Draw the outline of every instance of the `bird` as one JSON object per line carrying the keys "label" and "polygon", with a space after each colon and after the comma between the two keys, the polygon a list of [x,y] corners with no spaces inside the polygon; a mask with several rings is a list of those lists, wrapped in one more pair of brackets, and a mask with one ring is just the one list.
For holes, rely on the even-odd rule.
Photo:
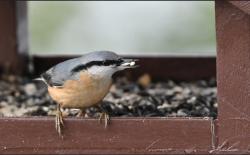
{"label": "bird", "polygon": [[[136,64],[137,59],[126,59],[120,56],[113,52],[109,51],[95,51],[93,52],[87,53],[80,57],[70,59],[55,65],[40,75],[40,77],[34,80],[39,80],[44,82],[47,86],[48,92],[53,101],[57,103],[55,122],[55,127],[58,134],[62,137],[62,132],[64,124],[61,108],[69,108],[80,109],[80,115],[83,116],[86,114],[85,110],[90,107],[100,105],[103,99],[108,93],[113,81],[112,78],[114,73],[121,71],[125,69],[139,67]],[[100,122],[103,118],[105,122],[105,129],[110,119],[108,112],[102,111],[99,117]]]}

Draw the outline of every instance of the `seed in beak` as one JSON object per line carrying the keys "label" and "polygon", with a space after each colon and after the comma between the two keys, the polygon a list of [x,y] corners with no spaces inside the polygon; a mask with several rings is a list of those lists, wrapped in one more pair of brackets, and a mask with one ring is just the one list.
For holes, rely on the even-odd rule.
{"label": "seed in beak", "polygon": [[135,62],[133,61],[131,62],[127,62],[122,64],[122,66],[134,66],[135,64]]}
{"label": "seed in beak", "polygon": [[134,66],[135,64],[135,62],[133,60],[130,64],[130,66]]}

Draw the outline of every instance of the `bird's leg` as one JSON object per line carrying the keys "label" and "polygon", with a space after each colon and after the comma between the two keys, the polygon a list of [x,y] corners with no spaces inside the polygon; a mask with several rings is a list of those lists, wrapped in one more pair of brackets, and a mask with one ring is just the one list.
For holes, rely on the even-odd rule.
{"label": "bird's leg", "polygon": [[77,117],[85,117],[86,111],[85,110],[87,109],[83,108],[81,109],[80,110],[80,111],[77,115]]}
{"label": "bird's leg", "polygon": [[99,119],[99,123],[102,123],[102,119],[104,119],[105,127],[106,128],[107,128],[107,124],[108,125],[110,121],[110,117],[108,113],[100,106],[100,108],[102,111],[100,114]]}
{"label": "bird's leg", "polygon": [[107,128],[107,124],[108,125],[110,121],[110,118],[108,114],[109,113],[103,112],[101,114],[100,112],[99,121],[101,124],[103,118],[105,123],[105,128]]}
{"label": "bird's leg", "polygon": [[59,136],[62,136],[62,127],[64,126],[62,113],[60,108],[60,104],[57,104],[57,110],[56,115],[55,126],[57,133],[58,131]]}

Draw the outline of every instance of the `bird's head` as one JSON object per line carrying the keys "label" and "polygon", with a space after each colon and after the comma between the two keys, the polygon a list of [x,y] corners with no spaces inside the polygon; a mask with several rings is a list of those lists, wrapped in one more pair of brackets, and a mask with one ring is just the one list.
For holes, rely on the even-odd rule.
{"label": "bird's head", "polygon": [[[134,59],[129,59],[123,58],[115,53],[114,52],[106,51],[102,51],[98,52],[94,52],[84,56],[83,58],[85,62],[83,66],[82,64],[82,67],[85,67],[88,72],[92,74],[103,75],[103,76],[107,75],[111,76],[116,72],[129,68],[133,68],[137,67],[136,62],[137,61],[139,60]],[[89,59],[88,63],[87,61],[86,63],[86,59]],[[77,67],[74,69],[77,70]]]}

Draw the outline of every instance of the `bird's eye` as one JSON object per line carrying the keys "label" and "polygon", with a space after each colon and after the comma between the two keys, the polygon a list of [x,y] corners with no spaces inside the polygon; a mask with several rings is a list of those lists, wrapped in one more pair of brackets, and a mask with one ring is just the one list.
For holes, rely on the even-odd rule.
{"label": "bird's eye", "polygon": [[105,61],[103,61],[103,65],[106,66],[107,66],[111,63],[107,60]]}
{"label": "bird's eye", "polygon": [[121,58],[117,60],[116,63],[117,66],[121,65],[121,64],[123,61]]}
{"label": "bird's eye", "polygon": [[106,66],[110,65],[110,61],[106,61],[105,64]]}

